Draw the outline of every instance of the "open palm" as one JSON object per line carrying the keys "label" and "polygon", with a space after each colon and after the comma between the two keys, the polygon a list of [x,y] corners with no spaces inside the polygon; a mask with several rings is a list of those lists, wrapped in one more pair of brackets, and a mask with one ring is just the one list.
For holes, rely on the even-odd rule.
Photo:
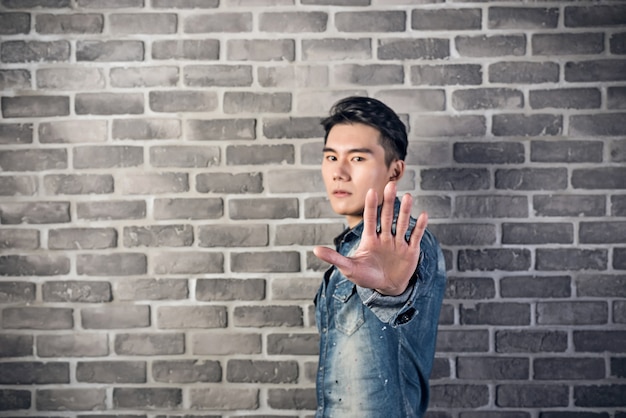
{"label": "open palm", "polygon": [[373,289],[384,295],[399,295],[405,290],[418,264],[420,249],[420,242],[425,230],[428,220],[426,212],[420,215],[408,241],[404,238],[408,229],[412,204],[412,197],[406,193],[402,198],[394,235],[392,229],[396,191],[396,186],[394,182],[389,182],[384,189],[383,202],[381,212],[380,231],[377,231],[377,209],[378,197],[376,191],[370,189],[366,196],[363,216],[364,228],[359,246],[352,256],[346,257],[327,247],[315,247],[314,252],[317,257],[326,262],[335,265],[349,280],[362,287]]}

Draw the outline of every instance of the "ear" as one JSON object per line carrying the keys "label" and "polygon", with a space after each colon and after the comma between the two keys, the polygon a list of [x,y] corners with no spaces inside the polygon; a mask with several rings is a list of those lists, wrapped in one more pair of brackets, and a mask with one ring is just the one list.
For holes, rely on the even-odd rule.
{"label": "ear", "polygon": [[404,173],[405,169],[405,163],[403,160],[395,159],[390,165],[389,170],[389,174],[390,176],[389,181],[397,181],[401,179]]}

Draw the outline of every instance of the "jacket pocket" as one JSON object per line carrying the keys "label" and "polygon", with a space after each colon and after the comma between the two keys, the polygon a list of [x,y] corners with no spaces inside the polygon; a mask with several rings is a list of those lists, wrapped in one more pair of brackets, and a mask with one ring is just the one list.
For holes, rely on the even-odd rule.
{"label": "jacket pocket", "polygon": [[356,296],[356,286],[347,279],[338,283],[333,294],[334,312],[335,328],[346,335],[351,335],[359,329],[364,324],[364,306],[360,298]]}

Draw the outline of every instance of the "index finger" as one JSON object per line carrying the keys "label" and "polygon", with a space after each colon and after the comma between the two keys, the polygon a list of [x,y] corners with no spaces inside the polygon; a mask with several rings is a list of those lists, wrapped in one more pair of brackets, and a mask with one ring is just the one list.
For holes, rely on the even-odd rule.
{"label": "index finger", "polygon": [[420,245],[420,243],[426,229],[428,222],[428,216],[426,212],[422,212],[417,219],[416,224],[412,231],[411,230],[409,245],[413,248],[417,249]]}

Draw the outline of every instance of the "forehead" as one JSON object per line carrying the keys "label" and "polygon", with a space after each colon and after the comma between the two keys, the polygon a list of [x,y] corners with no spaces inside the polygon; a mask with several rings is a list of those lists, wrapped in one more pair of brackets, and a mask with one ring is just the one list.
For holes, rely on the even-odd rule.
{"label": "forehead", "polygon": [[352,123],[350,124],[339,124],[334,126],[329,132],[327,137],[325,146],[338,151],[345,150],[365,148],[370,148],[374,153],[377,150],[383,150],[380,139],[380,133],[376,128],[360,123]]}

